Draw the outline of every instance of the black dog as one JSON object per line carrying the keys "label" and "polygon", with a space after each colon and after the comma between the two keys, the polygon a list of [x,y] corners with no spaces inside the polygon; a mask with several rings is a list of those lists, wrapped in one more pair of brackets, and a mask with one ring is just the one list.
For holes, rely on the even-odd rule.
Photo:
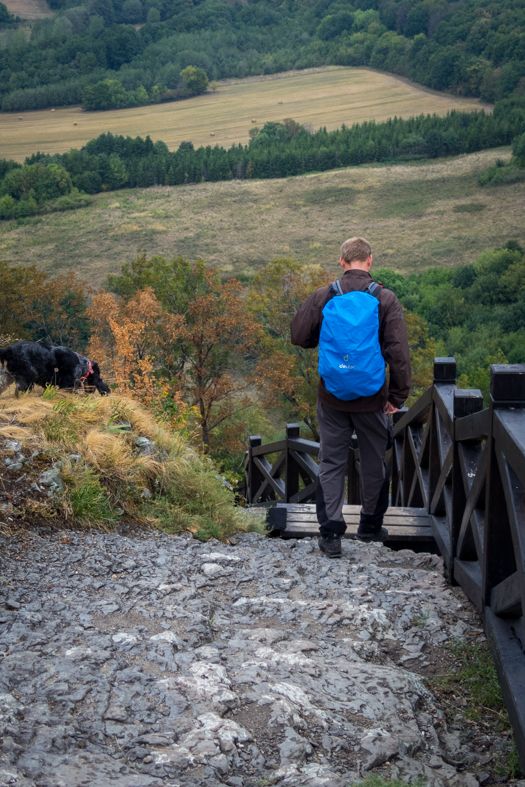
{"label": "black dog", "polygon": [[109,386],[102,380],[98,364],[79,354],[64,347],[59,346],[50,348],[50,360],[54,378],[51,383],[60,388],[75,388],[85,384],[96,388],[101,395],[107,395],[111,392]]}
{"label": "black dog", "polygon": [[0,384],[0,392],[8,387],[14,381],[16,385],[16,397],[22,391],[32,390],[35,384],[45,388],[48,385],[54,385],[60,388],[77,388],[85,384],[95,387],[102,396],[110,393],[109,386],[101,379],[99,365],[65,347],[46,347],[39,343],[24,341],[12,345],[0,351],[0,362],[3,374]]}

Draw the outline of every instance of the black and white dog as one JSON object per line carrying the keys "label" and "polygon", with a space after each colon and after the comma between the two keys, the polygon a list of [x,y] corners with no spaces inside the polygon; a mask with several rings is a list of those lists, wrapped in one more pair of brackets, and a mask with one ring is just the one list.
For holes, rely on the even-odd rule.
{"label": "black and white dog", "polygon": [[85,384],[96,388],[102,396],[110,393],[110,388],[101,378],[98,364],[67,348],[59,346],[49,348],[36,342],[22,341],[14,344],[0,351],[1,374],[0,379],[0,393],[14,382],[16,386],[16,396],[22,391],[32,390],[35,384],[44,388],[48,385],[54,385],[60,388],[75,389]]}

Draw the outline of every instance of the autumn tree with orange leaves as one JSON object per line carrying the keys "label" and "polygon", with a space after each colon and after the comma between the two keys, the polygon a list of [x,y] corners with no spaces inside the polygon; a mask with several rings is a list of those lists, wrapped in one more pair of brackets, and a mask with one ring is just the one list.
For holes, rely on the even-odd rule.
{"label": "autumn tree with orange leaves", "polygon": [[111,277],[109,283],[119,299],[109,292],[95,297],[89,313],[94,325],[92,344],[93,355],[103,352],[110,358],[118,378],[125,381],[126,374],[143,385],[146,379],[174,383],[179,387],[182,398],[198,411],[203,446],[209,451],[215,431],[228,420],[234,419],[240,432],[243,428],[237,416],[254,404],[247,394],[250,384],[245,375],[246,366],[261,331],[253,315],[247,310],[241,295],[241,285],[234,278],[222,283],[216,270],[208,268],[202,260],[192,264],[179,258],[169,261],[161,257],[148,258],[142,254],[132,263],[123,267],[122,275]]}
{"label": "autumn tree with orange leaves", "polygon": [[102,291],[94,295],[88,314],[93,329],[89,349],[91,357],[97,358],[103,371],[114,383],[118,392],[134,396],[148,406],[152,406],[159,411],[165,410],[164,397],[168,395],[180,402],[178,386],[174,381],[175,348],[180,335],[183,319],[164,310],[151,289],[147,289],[134,294],[127,302],[110,293]]}
{"label": "autumn tree with orange leaves", "polygon": [[258,344],[259,361],[254,371],[253,379],[258,383],[265,406],[271,408],[286,405],[289,417],[297,418],[307,426],[315,440],[320,440],[316,417],[316,407],[318,379],[318,354],[316,349],[305,349],[291,345],[290,334],[290,322],[301,305],[316,289],[333,281],[333,275],[317,266],[307,266],[290,259],[275,259],[255,277],[248,301],[248,307],[254,318],[262,325],[263,333]]}

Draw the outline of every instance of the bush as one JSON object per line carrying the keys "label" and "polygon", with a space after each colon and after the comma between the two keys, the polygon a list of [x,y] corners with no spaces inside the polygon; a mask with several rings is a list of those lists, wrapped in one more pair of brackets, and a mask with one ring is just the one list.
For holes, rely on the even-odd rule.
{"label": "bush", "polygon": [[197,95],[206,92],[208,85],[208,77],[205,71],[201,68],[197,68],[193,66],[189,66],[181,71],[180,75],[186,88],[190,95]]}
{"label": "bush", "polygon": [[481,186],[494,186],[507,185],[525,180],[525,170],[512,165],[501,167],[494,166],[490,167],[478,176],[478,181]]}

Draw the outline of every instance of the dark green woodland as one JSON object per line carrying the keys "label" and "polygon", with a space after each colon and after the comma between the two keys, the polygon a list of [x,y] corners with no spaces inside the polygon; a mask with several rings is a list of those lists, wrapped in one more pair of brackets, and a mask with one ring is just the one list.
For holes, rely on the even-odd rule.
{"label": "dark green woodland", "polygon": [[[177,99],[181,84],[181,71],[190,65],[204,70],[210,80],[273,73],[322,65],[369,66],[407,77],[434,89],[494,101],[513,94],[525,96],[525,7],[520,0],[470,0],[460,3],[443,0],[293,0],[249,0],[246,4],[217,0],[50,0],[49,5],[59,13],[33,24],[29,42],[21,30],[14,32],[7,48],[0,50],[0,99],[2,111],[17,111],[81,103],[86,88],[108,80],[118,82],[117,92],[127,105]],[[0,26],[5,16],[0,3]],[[8,14],[3,23],[11,24]]]}

